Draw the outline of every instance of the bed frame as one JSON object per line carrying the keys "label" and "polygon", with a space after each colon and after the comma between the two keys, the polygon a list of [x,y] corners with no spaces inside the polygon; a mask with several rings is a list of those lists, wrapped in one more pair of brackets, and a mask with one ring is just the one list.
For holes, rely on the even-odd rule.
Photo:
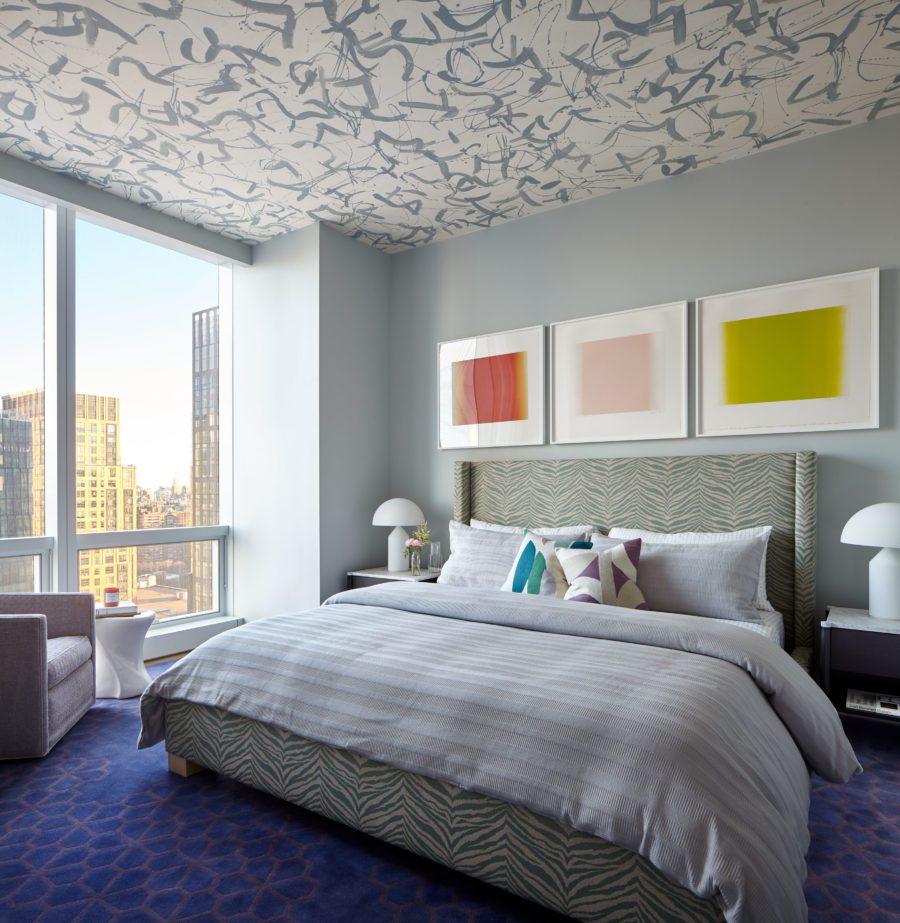
{"label": "bed frame", "polygon": [[[166,704],[166,743],[171,771],[187,776],[205,767],[580,920],[704,923],[724,920],[716,900],[699,898],[668,879],[639,855],[502,801],[404,771],[221,710],[175,700]],[[639,527],[661,531],[718,531],[772,524],[767,569],[769,598],[784,617],[787,648],[808,669],[811,658],[814,611],[816,460],[813,452],[775,454],[654,458],[455,462],[454,476],[454,518],[465,523],[473,517],[498,523],[557,525],[584,521],[603,527]]]}

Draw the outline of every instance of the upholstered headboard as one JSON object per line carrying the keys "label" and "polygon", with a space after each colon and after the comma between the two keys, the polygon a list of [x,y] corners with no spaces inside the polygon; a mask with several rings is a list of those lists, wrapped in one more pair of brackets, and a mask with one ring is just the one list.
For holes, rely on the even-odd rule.
{"label": "upholstered headboard", "polygon": [[588,522],[606,529],[616,526],[665,531],[727,531],[763,525],[773,526],[767,561],[767,582],[770,601],[785,616],[786,648],[804,663],[812,650],[815,595],[816,492],[816,455],[812,452],[746,455],[503,461],[461,461],[454,464],[454,518],[467,524],[471,517],[504,524],[553,526]]}

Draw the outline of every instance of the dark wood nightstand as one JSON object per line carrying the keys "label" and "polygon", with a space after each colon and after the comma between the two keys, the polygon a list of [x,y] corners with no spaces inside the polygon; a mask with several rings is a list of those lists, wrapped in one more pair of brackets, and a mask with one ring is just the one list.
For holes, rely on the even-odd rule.
{"label": "dark wood nightstand", "polygon": [[377,585],[388,582],[409,582],[436,583],[439,573],[423,569],[419,575],[414,575],[409,571],[390,571],[385,567],[380,567],[347,572],[347,588],[352,589]]}
{"label": "dark wood nightstand", "polygon": [[826,620],[821,627],[821,680],[823,689],[841,715],[895,726],[900,730],[900,717],[883,716],[847,708],[847,689],[900,696],[900,620],[893,621],[873,618],[864,610],[828,607]]}

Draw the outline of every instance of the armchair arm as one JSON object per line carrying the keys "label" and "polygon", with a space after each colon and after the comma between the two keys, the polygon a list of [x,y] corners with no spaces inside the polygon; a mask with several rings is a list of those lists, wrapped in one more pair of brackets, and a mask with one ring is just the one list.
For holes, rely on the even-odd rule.
{"label": "armchair arm", "polygon": [[47,669],[47,637],[46,620],[44,614],[0,614],[0,700],[3,704],[0,714],[0,759],[44,755],[49,747]]}

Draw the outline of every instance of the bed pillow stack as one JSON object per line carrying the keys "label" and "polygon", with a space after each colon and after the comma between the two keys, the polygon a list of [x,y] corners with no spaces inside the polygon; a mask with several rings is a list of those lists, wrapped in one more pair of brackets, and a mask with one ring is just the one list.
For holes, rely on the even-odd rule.
{"label": "bed pillow stack", "polygon": [[522,541],[522,532],[512,533],[491,532],[471,527],[452,520],[449,527],[450,538],[450,554],[437,580],[438,584],[477,588],[499,588],[505,580]]}
{"label": "bed pillow stack", "polygon": [[766,577],[767,549],[772,530],[771,525],[727,532],[694,532],[662,533],[639,529],[614,528],[610,530],[609,537],[622,540],[640,538],[646,543],[658,545],[664,544],[687,545],[713,545],[737,541],[752,541],[756,539],[763,539],[763,548],[755,600],[755,608],[771,612],[775,611],[768,599]]}
{"label": "bed pillow stack", "polygon": [[[565,580],[552,551],[556,542],[564,544],[585,540],[585,533],[582,528],[540,530],[542,534],[512,527],[504,527],[503,531],[482,529],[450,521],[450,555],[438,578],[439,584],[488,589],[503,589],[515,567],[529,535],[535,538],[535,552],[539,550],[544,560],[544,572],[526,584],[531,587],[539,583],[542,595],[557,595],[557,579]],[[549,546],[545,551],[544,544]],[[548,558],[550,566],[547,570]]]}
{"label": "bed pillow stack", "polygon": [[[692,544],[665,543],[657,545],[643,540],[640,561],[639,585],[649,608],[656,611],[688,614],[735,621],[758,622],[761,618],[756,602],[761,564],[766,547],[767,535],[745,540]],[[622,539],[593,534],[592,542],[596,548],[609,548],[621,543]]]}

